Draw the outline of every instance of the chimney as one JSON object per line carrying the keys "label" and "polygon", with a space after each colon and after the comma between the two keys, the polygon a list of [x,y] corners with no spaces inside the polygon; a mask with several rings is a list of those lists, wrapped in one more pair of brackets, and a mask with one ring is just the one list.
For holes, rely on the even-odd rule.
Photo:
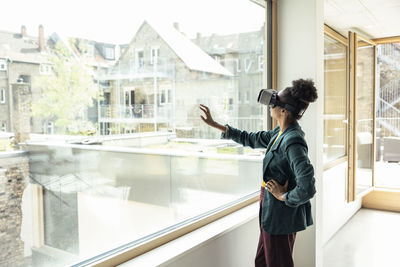
{"label": "chimney", "polygon": [[178,31],[180,31],[179,23],[178,22],[174,22],[173,25],[174,28]]}
{"label": "chimney", "polygon": [[13,99],[12,103],[13,109],[12,113],[13,117],[12,121],[14,134],[14,139],[16,144],[23,143],[30,139],[30,130],[31,132],[30,123],[30,105],[31,107],[32,96],[29,84],[17,82],[12,84]]}
{"label": "chimney", "polygon": [[27,36],[27,32],[26,27],[27,26],[23,25],[21,27],[21,37],[26,37]]}
{"label": "chimney", "polygon": [[42,25],[39,25],[39,30],[38,41],[39,51],[41,52],[45,50],[45,44],[44,33],[44,29]]}

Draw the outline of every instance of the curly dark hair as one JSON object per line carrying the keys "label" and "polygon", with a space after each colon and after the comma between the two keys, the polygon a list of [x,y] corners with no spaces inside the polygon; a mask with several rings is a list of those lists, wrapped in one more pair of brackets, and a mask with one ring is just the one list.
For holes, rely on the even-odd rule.
{"label": "curly dark hair", "polygon": [[[307,108],[310,103],[316,101],[318,97],[317,90],[314,83],[311,79],[299,79],[292,81],[292,87],[288,87],[283,90],[281,97],[283,101],[294,106],[299,110],[303,110]],[[302,114],[295,114],[292,112],[290,112],[291,119],[295,120],[299,120],[302,116]]]}
{"label": "curly dark hair", "polygon": [[311,79],[299,79],[297,80],[292,81],[292,87],[289,89],[291,94],[293,98],[298,99],[305,101],[309,103],[314,102],[318,98],[316,86],[315,88],[314,83]]}

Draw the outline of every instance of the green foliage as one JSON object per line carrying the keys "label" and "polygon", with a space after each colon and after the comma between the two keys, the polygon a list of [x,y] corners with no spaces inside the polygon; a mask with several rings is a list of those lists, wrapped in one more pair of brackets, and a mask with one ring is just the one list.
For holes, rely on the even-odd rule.
{"label": "green foliage", "polygon": [[65,134],[90,133],[96,130],[94,124],[86,120],[84,115],[87,108],[93,106],[94,101],[101,97],[90,73],[92,70],[87,67],[77,59],[73,57],[72,52],[63,45],[58,43],[55,48],[54,54],[50,57],[53,73],[52,75],[43,75],[35,79],[34,84],[35,87],[41,88],[42,94],[39,100],[32,103],[32,115],[48,120],[53,120],[55,123],[55,132]]}

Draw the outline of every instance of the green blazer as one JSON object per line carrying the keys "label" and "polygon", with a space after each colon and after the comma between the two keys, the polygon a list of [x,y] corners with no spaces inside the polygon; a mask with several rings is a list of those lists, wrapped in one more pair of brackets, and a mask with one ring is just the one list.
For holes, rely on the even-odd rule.
{"label": "green blazer", "polygon": [[267,152],[263,160],[263,180],[266,182],[271,179],[275,179],[279,184],[284,185],[288,179],[288,191],[284,197],[285,201],[278,201],[272,194],[265,190],[261,213],[261,224],[265,232],[272,234],[285,234],[294,233],[306,229],[306,227],[313,224],[310,199],[316,194],[315,186],[314,169],[308,157],[308,148],[304,137],[304,133],[297,122],[293,122],[281,135],[275,143],[273,144],[280,130],[279,126],[270,131],[248,132],[236,129],[228,125],[228,130],[220,137],[226,139],[231,139],[240,144],[254,148],[266,148]]}

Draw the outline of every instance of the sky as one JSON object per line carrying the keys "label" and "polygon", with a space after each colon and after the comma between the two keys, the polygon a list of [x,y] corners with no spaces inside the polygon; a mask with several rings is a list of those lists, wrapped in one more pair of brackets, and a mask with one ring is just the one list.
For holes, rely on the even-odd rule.
{"label": "sky", "polygon": [[258,30],[264,22],[265,12],[263,8],[249,0],[107,0],[16,0],[2,0],[6,7],[0,17],[0,30],[15,32],[20,32],[21,24],[26,26],[28,35],[37,36],[38,32],[38,26],[42,23],[46,35],[56,32],[65,36],[91,39],[99,42],[124,43],[129,42],[144,19],[160,23],[172,25],[175,21],[179,23],[180,30],[190,37],[194,37],[198,31],[203,35],[218,34],[226,34]]}

